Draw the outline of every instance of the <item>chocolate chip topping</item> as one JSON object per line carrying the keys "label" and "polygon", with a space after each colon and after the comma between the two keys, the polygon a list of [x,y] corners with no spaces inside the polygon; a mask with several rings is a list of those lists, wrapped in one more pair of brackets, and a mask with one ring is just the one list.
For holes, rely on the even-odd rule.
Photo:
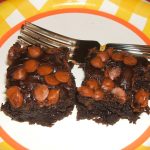
{"label": "chocolate chip topping", "polygon": [[52,89],[49,91],[48,98],[48,105],[55,104],[58,102],[60,94],[60,90],[58,89]]}
{"label": "chocolate chip topping", "polygon": [[55,86],[60,84],[60,80],[59,82],[54,75],[53,73],[52,75],[48,75],[44,77],[46,83],[50,85]]}
{"label": "chocolate chip topping", "polygon": [[122,52],[116,52],[112,54],[112,59],[115,61],[123,61],[124,55]]}
{"label": "chocolate chip topping", "polygon": [[98,84],[97,80],[93,79],[90,79],[86,81],[86,85],[90,88],[95,90],[99,88],[99,84]]}
{"label": "chocolate chip topping", "polygon": [[108,69],[108,75],[111,80],[115,80],[116,78],[120,76],[121,72],[121,68],[117,67],[113,67],[113,68]]}
{"label": "chocolate chip topping", "polygon": [[34,93],[35,99],[40,103],[44,101],[48,96],[49,93],[48,86],[47,86],[43,84],[39,84],[39,86],[38,84],[36,88],[35,86]]}
{"label": "chocolate chip topping", "polygon": [[112,90],[112,94],[114,94],[120,101],[120,103],[125,103],[127,99],[127,96],[125,92],[122,88],[118,87],[116,87]]}
{"label": "chocolate chip topping", "polygon": [[82,86],[77,89],[80,94],[81,95],[87,97],[93,97],[94,93],[94,91],[90,88],[86,86]]}
{"label": "chocolate chip topping", "polygon": [[102,68],[104,65],[101,59],[102,58],[95,56],[97,57],[92,58],[90,62],[93,67],[98,68]]}
{"label": "chocolate chip topping", "polygon": [[150,94],[143,89],[141,89],[137,91],[135,95],[136,102],[139,104],[140,104],[141,107],[145,107],[148,106],[148,102],[149,96]]}
{"label": "chocolate chip topping", "polygon": [[100,57],[102,61],[102,62],[106,62],[109,58],[109,56],[107,52],[105,51],[101,51],[103,52],[98,52],[97,57]]}
{"label": "chocolate chip topping", "polygon": [[13,75],[13,79],[18,80],[24,80],[25,79],[27,74],[24,68],[22,67],[20,68],[18,68],[18,69],[14,71]]}
{"label": "chocolate chip topping", "polygon": [[137,64],[137,60],[134,56],[130,55],[125,57],[124,58],[123,60],[124,64],[131,66],[136,65]]}
{"label": "chocolate chip topping", "polygon": [[27,60],[24,64],[24,68],[26,71],[27,72],[32,73],[30,72],[35,72],[37,70],[39,63],[39,62],[33,59],[31,59]]}
{"label": "chocolate chip topping", "polygon": [[68,82],[70,78],[70,76],[69,72],[63,71],[57,71],[55,74],[56,79],[61,82],[64,83]]}
{"label": "chocolate chip topping", "polygon": [[35,58],[39,57],[41,54],[41,48],[36,46],[31,46],[29,47],[28,48],[28,53],[30,57]]}
{"label": "chocolate chip topping", "polygon": [[102,100],[104,98],[104,94],[102,90],[98,89],[94,91],[93,99],[97,101]]}
{"label": "chocolate chip topping", "polygon": [[14,108],[18,108],[22,106],[23,102],[23,96],[21,92],[20,93],[20,88],[17,86],[13,86],[9,88],[8,88],[6,92],[7,97],[9,101]]}
{"label": "chocolate chip topping", "polygon": [[47,65],[42,65],[38,67],[37,71],[40,76],[41,74],[41,76],[50,74],[53,70],[51,66]]}
{"label": "chocolate chip topping", "polygon": [[107,91],[111,91],[115,86],[114,82],[110,79],[109,78],[105,78],[102,83],[102,84],[101,88]]}

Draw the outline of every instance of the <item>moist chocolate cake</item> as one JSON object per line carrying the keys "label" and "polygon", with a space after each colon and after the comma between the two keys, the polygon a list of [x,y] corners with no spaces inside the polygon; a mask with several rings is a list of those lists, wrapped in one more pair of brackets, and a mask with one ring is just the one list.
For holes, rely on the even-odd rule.
{"label": "moist chocolate cake", "polygon": [[149,113],[150,109],[148,105],[148,101],[150,96],[150,64],[146,58],[136,57],[128,53],[116,51],[115,49],[110,48],[103,52],[93,51],[88,58],[86,63],[83,68],[85,73],[85,78],[81,85],[78,89],[77,102],[77,110],[78,108],[77,118],[78,120],[83,119],[91,119],[99,123],[108,124],[112,124],[116,123],[120,119],[127,119],[131,122],[135,123],[138,118],[140,118],[140,114],[144,112]]}
{"label": "moist chocolate cake", "polygon": [[75,101],[75,89],[76,91],[75,85],[74,78],[71,73],[71,69],[68,63],[68,48],[52,49],[45,49],[34,45],[21,47],[20,43],[15,43],[10,49],[8,55],[8,60],[9,66],[7,70],[7,76],[6,91],[7,99],[5,104],[2,104],[1,109],[5,114],[9,116],[13,119],[22,122],[27,121],[31,124],[37,123],[38,124],[49,126],[53,125],[57,120],[60,120],[69,115],[73,109]]}

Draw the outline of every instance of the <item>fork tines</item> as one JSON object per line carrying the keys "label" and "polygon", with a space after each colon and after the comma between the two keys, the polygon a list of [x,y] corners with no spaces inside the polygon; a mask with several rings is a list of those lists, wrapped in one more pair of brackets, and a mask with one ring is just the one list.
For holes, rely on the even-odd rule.
{"label": "fork tines", "polygon": [[64,47],[68,47],[69,49],[73,49],[75,47],[76,41],[74,39],[70,38],[64,36],[47,30],[43,28],[37,26],[28,22],[26,22],[25,25],[23,25],[20,32],[21,34],[22,35],[18,37],[18,41],[22,43],[22,42],[29,45],[34,44],[39,44],[45,47],[53,48]]}
{"label": "fork tines", "polygon": [[106,45],[106,48],[112,47],[116,49],[118,51],[126,51],[135,55],[140,56],[147,57],[145,58],[150,59],[150,45],[145,45],[131,44],[114,43],[110,43]]}

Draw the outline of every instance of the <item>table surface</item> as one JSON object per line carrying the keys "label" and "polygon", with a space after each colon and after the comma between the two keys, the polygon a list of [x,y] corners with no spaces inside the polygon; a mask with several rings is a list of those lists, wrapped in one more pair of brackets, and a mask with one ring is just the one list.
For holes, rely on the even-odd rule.
{"label": "table surface", "polygon": [[[96,0],[0,0],[0,37],[1,37],[8,31],[17,24],[22,21],[26,19],[39,13],[57,9],[66,8],[84,8],[103,11],[109,13],[118,17],[130,23],[135,26],[140,30],[149,38],[150,38],[150,5],[149,0]],[[3,136],[1,130],[0,132],[0,150],[15,150],[9,141],[3,140],[5,139]],[[150,138],[140,146],[135,150],[149,150],[150,148]],[[16,17],[17,14],[17,19],[14,20],[14,16]],[[26,10],[31,10],[29,11]]]}

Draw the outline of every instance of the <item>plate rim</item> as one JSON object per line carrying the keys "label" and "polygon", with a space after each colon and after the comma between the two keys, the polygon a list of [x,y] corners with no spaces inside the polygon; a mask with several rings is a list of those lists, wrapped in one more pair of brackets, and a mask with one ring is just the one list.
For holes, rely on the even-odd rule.
{"label": "plate rim", "polygon": [[[8,38],[21,28],[22,24],[23,24],[27,21],[32,22],[40,19],[45,17],[59,14],[70,13],[80,13],[91,14],[99,16],[110,19],[126,27],[132,31],[140,37],[145,43],[150,45],[150,39],[141,31],[136,27],[128,22],[118,17],[102,11],[95,10],[83,8],[63,8],[65,9],[60,9],[47,11],[43,13],[38,14],[27,19],[26,19],[18,24],[12,28],[1,37],[0,42],[0,47],[6,42]],[[143,134],[138,137],[137,138],[137,139],[128,145],[124,148],[122,149],[125,150],[130,149],[134,149],[141,145],[149,136],[150,134],[150,125],[144,132]],[[28,149],[21,145],[7,134],[7,130],[6,132],[1,126],[0,129],[0,134],[4,141],[11,145],[12,147],[21,150],[26,150]]]}

